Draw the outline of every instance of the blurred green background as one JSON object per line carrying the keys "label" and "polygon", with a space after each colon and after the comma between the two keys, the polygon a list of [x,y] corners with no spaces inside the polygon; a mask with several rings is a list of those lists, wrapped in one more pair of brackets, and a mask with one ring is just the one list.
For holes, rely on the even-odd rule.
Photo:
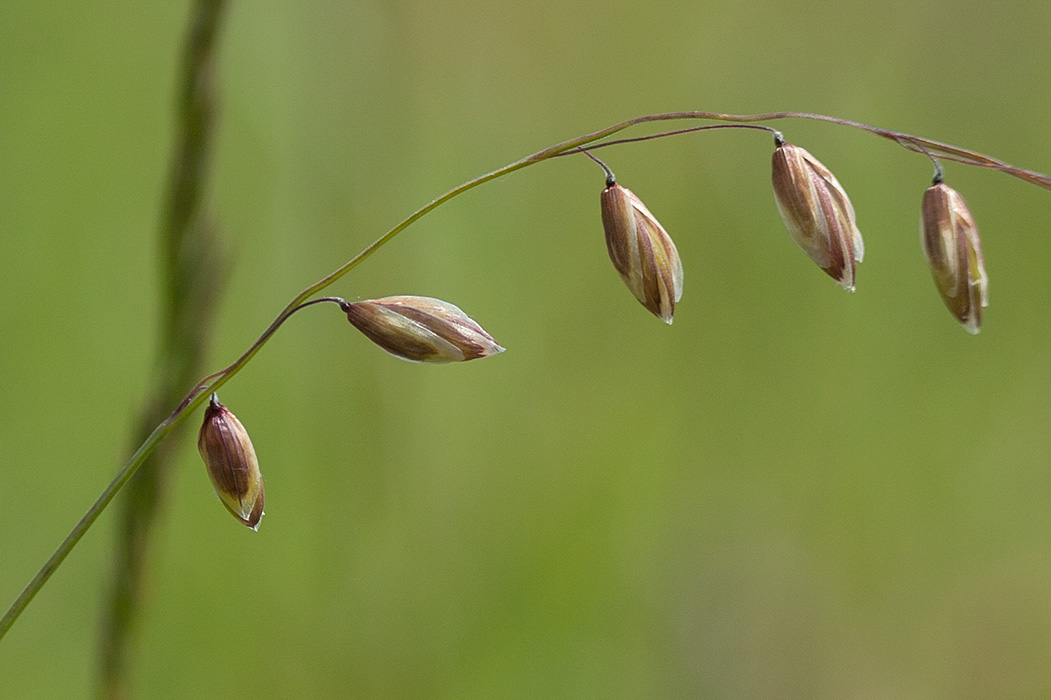
{"label": "blurred green background", "polygon": [[[544,163],[473,191],[419,222],[331,291],[349,298],[421,293],[458,303],[509,349],[487,362],[433,368],[394,361],[354,332],[334,308],[300,313],[220,395],[250,430],[266,477],[267,515],[258,534],[239,526],[218,503],[188,434],[158,536],[134,682],[142,698],[1051,698],[1051,329],[1045,304],[1051,293],[1051,194],[998,174],[948,164],[947,181],[966,195],[983,235],[992,299],[981,336],[969,337],[942,306],[918,248],[917,215],[931,165],[888,142],[835,126],[781,121],[777,126],[831,167],[852,197],[867,246],[856,295],[843,293],[799,251],[782,228],[769,187],[770,138],[747,132],[717,132],[607,149],[603,156],[675,237],[685,266],[685,295],[670,329],[632,299],[607,260],[599,217],[600,170],[581,157]],[[745,112],[793,109],[830,113],[971,147],[1025,167],[1051,171],[1051,4],[1034,0],[992,6],[985,2],[645,3],[340,2],[260,0],[231,7],[220,49],[221,116],[210,205],[235,262],[208,365],[217,369],[241,353],[288,300],[417,207],[455,184],[555,142],[640,114],[687,109]],[[124,461],[157,350],[157,230],[171,145],[173,92],[188,3],[2,1],[0,22],[0,605],[13,599]],[[105,514],[0,644],[0,697],[89,698],[95,685],[100,606],[112,556],[114,513]]]}

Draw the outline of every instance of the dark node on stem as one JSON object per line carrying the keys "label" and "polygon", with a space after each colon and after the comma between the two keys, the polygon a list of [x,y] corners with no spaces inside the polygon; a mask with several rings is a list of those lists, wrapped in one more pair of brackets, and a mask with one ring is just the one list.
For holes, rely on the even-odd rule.
{"label": "dark node on stem", "polygon": [[932,186],[938,185],[942,183],[944,178],[944,174],[943,169],[940,162],[932,157],[935,169],[934,174],[932,180]]}

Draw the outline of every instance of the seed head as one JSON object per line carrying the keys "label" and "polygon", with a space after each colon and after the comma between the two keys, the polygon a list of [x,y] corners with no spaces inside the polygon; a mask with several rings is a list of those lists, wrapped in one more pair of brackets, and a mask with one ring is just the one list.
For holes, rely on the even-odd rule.
{"label": "seed head", "polygon": [[350,323],[383,349],[396,357],[415,362],[445,363],[472,360],[503,352],[504,348],[473,320],[455,305],[433,298],[414,296],[394,296],[378,299],[348,303],[344,308]]}
{"label": "seed head", "polygon": [[205,410],[204,421],[199,434],[198,447],[214,488],[224,506],[241,522],[254,530],[258,529],[263,512],[264,500],[263,483],[255,451],[247,432],[241,422],[213,395],[211,401]]}
{"label": "seed head", "polygon": [[804,252],[828,274],[847,290],[854,291],[856,263],[862,261],[864,249],[861,235],[857,227],[854,210],[847,195],[833,174],[806,150],[782,141],[774,151],[772,181],[776,202],[783,221],[791,236]]}
{"label": "seed head", "polygon": [[612,181],[601,193],[601,210],[607,248],[611,261],[629,289],[645,308],[668,324],[672,324],[675,304],[682,296],[683,270],[677,250],[670,236],[638,197],[628,189]]}
{"label": "seed head", "polygon": [[982,309],[988,305],[987,287],[988,283],[979,236],[974,220],[962,196],[944,183],[937,183],[926,190],[923,197],[921,219],[921,242],[936,285],[947,307],[971,334],[978,333],[982,318]]}

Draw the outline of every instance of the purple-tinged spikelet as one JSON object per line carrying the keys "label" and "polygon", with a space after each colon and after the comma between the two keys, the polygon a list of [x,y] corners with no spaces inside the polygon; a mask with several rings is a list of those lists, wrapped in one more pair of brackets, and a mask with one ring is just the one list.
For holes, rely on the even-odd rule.
{"label": "purple-tinged spikelet", "polygon": [[608,253],[616,269],[631,292],[644,307],[668,324],[673,323],[674,309],[682,294],[683,269],[675,244],[662,226],[637,196],[629,190],[614,182],[608,185],[601,193],[601,211]]}
{"label": "purple-tinged spikelet", "polygon": [[988,305],[988,281],[978,232],[973,218],[962,196],[944,183],[937,183],[926,190],[923,197],[920,229],[922,246],[935,283],[945,304],[968,332],[975,334],[979,332],[982,319],[982,309]]}
{"label": "purple-tinged spikelet", "polygon": [[787,230],[798,245],[815,263],[848,291],[855,290],[856,263],[862,261],[864,249],[861,235],[856,224],[854,209],[846,193],[833,174],[806,150],[782,141],[773,153],[772,182],[777,206]]}
{"label": "purple-tinged spikelet", "polygon": [[433,298],[414,296],[393,296],[385,298],[348,303],[344,308],[349,321],[373,342],[392,355],[412,362],[447,363],[478,359],[502,352],[504,348],[478,324],[455,305]]}
{"label": "purple-tinged spikelet", "polygon": [[241,423],[214,395],[205,411],[205,417],[199,434],[198,447],[214,488],[224,506],[241,522],[254,530],[258,530],[264,507],[264,491],[262,478],[254,448],[246,430]]}

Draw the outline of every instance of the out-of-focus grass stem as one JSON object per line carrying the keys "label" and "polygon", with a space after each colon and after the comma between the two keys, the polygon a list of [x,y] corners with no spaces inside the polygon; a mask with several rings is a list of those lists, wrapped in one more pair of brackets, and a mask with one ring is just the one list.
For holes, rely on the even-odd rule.
{"label": "out-of-focus grass stem", "polygon": [[[144,441],[180,399],[184,388],[200,376],[225,267],[205,200],[215,131],[215,78],[217,49],[226,0],[196,0],[191,7],[175,97],[174,143],[160,229],[160,334],[157,360],[151,376],[151,386],[136,432],[136,443]],[[162,519],[169,473],[177,457],[176,441],[171,441],[153,453],[126,487],[120,510],[110,584],[103,604],[100,635],[99,697],[111,700],[129,697],[137,623],[145,606],[144,588],[154,534]]]}

